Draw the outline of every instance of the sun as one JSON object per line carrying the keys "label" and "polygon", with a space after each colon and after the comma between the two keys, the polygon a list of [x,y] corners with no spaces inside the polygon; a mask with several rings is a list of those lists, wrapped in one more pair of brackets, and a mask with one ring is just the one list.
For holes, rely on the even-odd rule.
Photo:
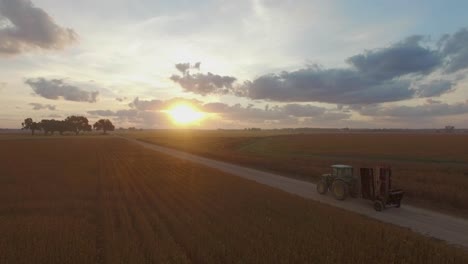
{"label": "sun", "polygon": [[184,125],[192,124],[197,122],[203,119],[205,115],[204,113],[199,111],[193,107],[189,105],[185,104],[179,104],[166,111],[174,122],[177,124]]}

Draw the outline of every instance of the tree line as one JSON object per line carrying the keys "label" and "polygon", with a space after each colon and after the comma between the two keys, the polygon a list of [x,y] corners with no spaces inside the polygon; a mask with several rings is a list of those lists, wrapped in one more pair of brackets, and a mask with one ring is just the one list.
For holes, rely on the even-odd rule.
{"label": "tree line", "polygon": [[111,121],[107,119],[101,119],[96,122],[93,126],[90,125],[88,119],[83,116],[69,116],[64,120],[44,119],[39,122],[35,122],[32,118],[26,118],[22,124],[22,130],[31,130],[31,134],[34,135],[36,131],[43,131],[45,135],[51,134],[52,136],[55,132],[59,132],[62,136],[64,132],[73,132],[77,135],[82,132],[92,131],[92,127],[93,128],[98,131],[102,130],[104,134],[108,131],[114,131],[115,128]]}

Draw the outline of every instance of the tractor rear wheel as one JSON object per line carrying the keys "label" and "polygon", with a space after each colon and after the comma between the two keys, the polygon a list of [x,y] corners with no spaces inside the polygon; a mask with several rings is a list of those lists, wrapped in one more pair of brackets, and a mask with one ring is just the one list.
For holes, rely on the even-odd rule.
{"label": "tractor rear wheel", "polygon": [[375,201],[374,202],[374,209],[379,212],[383,210],[384,209],[384,205],[382,201],[378,200],[377,200]]}
{"label": "tractor rear wheel", "polygon": [[355,183],[353,183],[350,191],[350,196],[353,198],[358,198],[359,196],[359,188],[357,184]]}
{"label": "tractor rear wheel", "polygon": [[334,197],[338,200],[345,200],[349,192],[349,189],[348,184],[341,180],[335,180],[332,185],[332,190]]}
{"label": "tractor rear wheel", "polygon": [[317,187],[317,192],[322,195],[327,193],[328,189],[327,184],[323,181],[319,181],[317,184],[316,189]]}

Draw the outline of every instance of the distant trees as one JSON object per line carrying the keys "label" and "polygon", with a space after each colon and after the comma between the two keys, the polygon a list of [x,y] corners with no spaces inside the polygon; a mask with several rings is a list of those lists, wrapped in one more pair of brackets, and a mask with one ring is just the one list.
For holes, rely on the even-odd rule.
{"label": "distant trees", "polygon": [[103,134],[104,134],[108,131],[114,131],[115,128],[111,121],[107,119],[100,119],[93,125],[94,129],[98,130],[103,130]]}
{"label": "distant trees", "polygon": [[67,131],[74,132],[74,129],[73,124],[66,122],[68,121],[62,120],[57,120],[51,119],[53,120],[47,120],[45,119],[40,121],[42,122],[40,123],[45,135],[49,134],[49,133],[53,135],[56,131],[63,135],[63,133]]}
{"label": "distant trees", "polygon": [[[31,134],[34,135],[36,130],[43,130],[45,135],[51,134],[52,136],[55,132],[59,132],[61,135],[65,132],[72,132],[77,135],[81,132],[85,132],[92,131],[92,127],[89,123],[88,119],[83,116],[69,116],[64,120],[44,119],[39,122],[35,122],[30,118],[26,118],[22,124],[22,129],[27,130],[31,130]],[[111,121],[101,119],[93,126],[97,130],[103,130],[105,134],[108,131],[113,131],[114,127]]]}
{"label": "distant trees", "polygon": [[89,123],[87,118],[83,116],[70,116],[65,119],[65,122],[69,124],[76,134],[77,135],[82,131],[91,131],[92,129],[91,125]]}
{"label": "distant trees", "polygon": [[455,127],[450,125],[446,125],[448,126],[445,126],[445,132],[451,133],[455,131]]}
{"label": "distant trees", "polygon": [[40,123],[35,122],[31,119],[33,118],[26,118],[22,124],[22,129],[25,130],[31,130],[31,134],[34,135],[36,130],[41,130],[41,126]]}

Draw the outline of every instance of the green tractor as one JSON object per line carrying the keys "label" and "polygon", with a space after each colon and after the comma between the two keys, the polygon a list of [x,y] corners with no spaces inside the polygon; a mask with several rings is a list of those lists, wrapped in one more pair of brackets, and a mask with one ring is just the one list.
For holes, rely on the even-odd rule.
{"label": "green tractor", "polygon": [[317,184],[317,189],[318,193],[322,194],[326,194],[330,190],[335,198],[339,200],[344,200],[349,195],[356,196],[356,179],[353,175],[353,167],[348,165],[332,165],[332,174],[323,174],[320,180]]}
{"label": "green tractor", "polygon": [[400,207],[402,198],[405,193],[399,189],[392,189],[392,172],[390,167],[386,166],[378,166],[374,168],[360,168],[356,175],[353,174],[353,167],[348,165],[332,165],[332,174],[323,174],[320,180],[317,184],[317,192],[321,194],[325,194],[330,190],[335,198],[339,200],[343,200],[347,198],[348,195],[355,198],[359,197],[363,199],[374,201],[374,209],[377,211],[381,211],[388,207]]}

